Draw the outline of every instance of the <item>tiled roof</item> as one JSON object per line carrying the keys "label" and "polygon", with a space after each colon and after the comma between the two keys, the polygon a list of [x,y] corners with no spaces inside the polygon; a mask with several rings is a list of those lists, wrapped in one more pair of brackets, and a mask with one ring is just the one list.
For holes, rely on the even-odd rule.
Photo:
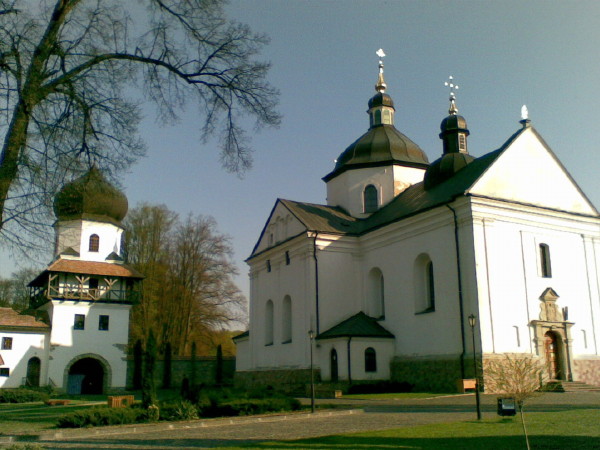
{"label": "tiled roof", "polygon": [[140,279],[145,277],[141,273],[129,266],[121,264],[64,259],[60,258],[51,264],[34,280],[30,284],[30,286],[37,286],[46,282],[44,275],[48,272],[57,272],[92,275],[135,278]]}
{"label": "tiled roof", "polygon": [[20,314],[10,308],[0,308],[0,328],[50,328],[49,325],[37,319],[33,316],[24,314]]}
{"label": "tiled roof", "polygon": [[338,207],[333,207],[325,205],[297,202],[289,200],[280,199],[279,201],[289,209],[292,214],[310,230],[335,233],[352,234],[359,233],[361,229],[360,220],[353,217],[348,214],[342,209]]}
{"label": "tiled roof", "polygon": [[364,337],[387,338],[394,338],[394,335],[387,330],[374,319],[368,316],[363,312],[359,312],[359,313],[345,320],[326,331],[318,335],[316,339],[327,339],[343,337]]}

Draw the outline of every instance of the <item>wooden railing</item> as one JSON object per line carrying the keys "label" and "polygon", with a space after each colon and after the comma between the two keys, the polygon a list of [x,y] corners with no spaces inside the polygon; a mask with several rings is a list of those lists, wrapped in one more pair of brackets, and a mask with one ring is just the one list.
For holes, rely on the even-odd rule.
{"label": "wooden railing", "polygon": [[140,291],[129,289],[114,289],[92,288],[72,286],[65,286],[55,287],[51,286],[47,288],[33,288],[30,297],[30,304],[33,309],[53,299],[58,300],[70,300],[94,302],[125,303],[137,303],[141,295]]}

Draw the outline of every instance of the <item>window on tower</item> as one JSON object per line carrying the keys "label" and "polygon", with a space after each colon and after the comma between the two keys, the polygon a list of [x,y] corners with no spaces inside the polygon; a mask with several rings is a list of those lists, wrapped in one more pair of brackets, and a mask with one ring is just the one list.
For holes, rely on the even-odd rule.
{"label": "window on tower", "polygon": [[100,315],[99,318],[99,327],[98,329],[102,331],[108,331],[109,329],[109,316],[107,315]]}
{"label": "window on tower", "polygon": [[543,243],[539,245],[540,259],[540,268],[541,276],[548,278],[552,277],[552,274],[549,245]]}
{"label": "window on tower", "polygon": [[85,315],[81,314],[75,314],[74,321],[74,329],[77,330],[84,330],[85,328]]}
{"label": "window on tower", "polygon": [[98,252],[99,250],[99,236],[96,234],[92,234],[89,239],[89,251],[92,252]]}
{"label": "window on tower", "polygon": [[365,187],[363,194],[364,208],[364,213],[371,213],[377,211],[378,207],[378,193],[377,188],[373,185],[369,185]]}

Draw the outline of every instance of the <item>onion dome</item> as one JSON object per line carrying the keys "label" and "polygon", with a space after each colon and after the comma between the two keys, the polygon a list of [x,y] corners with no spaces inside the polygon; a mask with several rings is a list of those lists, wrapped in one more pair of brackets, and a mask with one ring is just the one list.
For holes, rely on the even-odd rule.
{"label": "onion dome", "polygon": [[58,220],[69,220],[85,218],[120,223],[127,213],[128,203],[126,196],[106,180],[102,174],[96,167],[92,167],[86,174],[65,185],[57,194],[54,201],[54,211]]}
{"label": "onion dome", "polygon": [[432,163],[426,172],[424,179],[424,188],[428,189],[448,179],[475,159],[475,158],[468,154],[467,145],[467,137],[470,133],[467,127],[466,119],[462,116],[458,115],[458,109],[456,105],[456,98],[454,90],[459,88],[452,81],[452,77],[450,77],[449,82],[444,83],[451,88],[450,99],[449,115],[441,121],[439,138],[443,140],[443,154],[441,158]]}
{"label": "onion dome", "polygon": [[[376,93],[368,102],[368,112],[370,119],[370,126],[369,130],[348,147],[336,160],[336,165],[333,171],[322,179],[326,182],[349,169],[365,167],[374,167],[395,164],[412,167],[426,168],[429,164],[427,156],[419,146],[394,127],[394,115],[395,111],[393,99],[385,91],[387,87],[383,74],[383,63],[380,59],[378,80],[375,86]],[[384,55],[380,49],[377,53],[381,59]]]}

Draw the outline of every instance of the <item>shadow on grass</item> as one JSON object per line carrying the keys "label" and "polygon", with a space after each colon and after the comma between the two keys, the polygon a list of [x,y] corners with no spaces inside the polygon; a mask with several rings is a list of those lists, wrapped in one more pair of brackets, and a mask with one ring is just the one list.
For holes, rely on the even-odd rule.
{"label": "shadow on grass", "polygon": [[[251,444],[242,446],[242,448],[250,448],[307,449],[390,449],[398,448],[425,449],[452,449],[461,450],[465,449],[506,450],[525,448],[525,439],[521,436],[454,438],[406,438],[382,437],[335,436],[323,438],[272,443],[265,442],[258,445]],[[529,436],[532,449],[600,449],[600,443],[597,437],[575,436]]]}

